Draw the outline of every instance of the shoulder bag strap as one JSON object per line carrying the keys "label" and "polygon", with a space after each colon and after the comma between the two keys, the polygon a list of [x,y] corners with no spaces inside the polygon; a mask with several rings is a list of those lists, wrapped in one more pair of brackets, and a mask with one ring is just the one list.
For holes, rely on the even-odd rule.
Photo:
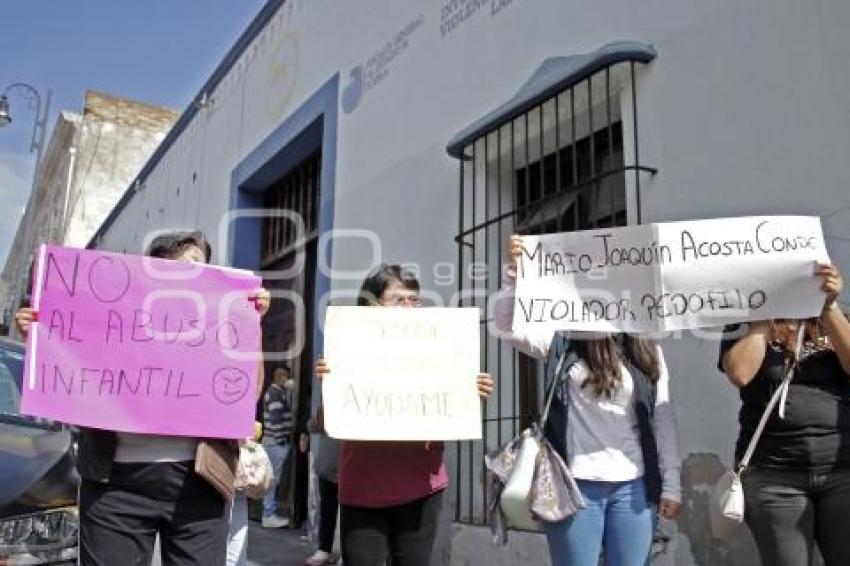
{"label": "shoulder bag strap", "polygon": [[571,347],[567,344],[566,344],[558,359],[553,375],[552,382],[550,386],[543,412],[538,423],[539,430],[543,430],[548,418],[549,413],[556,389],[561,380],[561,377],[564,364],[568,356],[571,352]]}
{"label": "shoulder bag strap", "polygon": [[[748,465],[755,450],[756,446],[769,418],[770,414],[780,398],[784,399],[787,395],[787,389],[794,374],[796,366],[796,361],[788,370],[781,384],[774,393],[771,398],[750,441],[745,453],[738,467],[738,473],[741,473]],[[797,362],[802,349],[803,338],[805,331],[805,324],[801,323],[797,333],[796,342]]]}

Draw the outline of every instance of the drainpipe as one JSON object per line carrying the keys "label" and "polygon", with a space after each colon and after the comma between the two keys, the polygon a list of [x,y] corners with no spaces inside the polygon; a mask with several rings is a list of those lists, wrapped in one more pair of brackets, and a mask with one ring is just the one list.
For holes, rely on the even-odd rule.
{"label": "drainpipe", "polygon": [[61,219],[61,225],[60,243],[65,244],[67,241],[67,234],[70,224],[70,217],[71,213],[70,206],[70,199],[76,165],[77,149],[74,143],[68,150],[70,157],[67,179],[64,194],[64,201]]}

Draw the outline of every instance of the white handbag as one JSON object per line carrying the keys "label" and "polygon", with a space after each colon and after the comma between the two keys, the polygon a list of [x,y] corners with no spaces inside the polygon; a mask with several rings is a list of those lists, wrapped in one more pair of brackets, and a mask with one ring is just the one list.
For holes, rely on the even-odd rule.
{"label": "white handbag", "polygon": [[[759,439],[774,408],[781,397],[780,417],[784,417],[784,407],[788,392],[788,388],[793,377],[796,363],[789,368],[780,386],[773,394],[748,445],[747,449],[742,459],[736,468],[725,472],[715,485],[710,498],[710,518],[712,534],[715,538],[727,538],[743,523],[745,515],[745,498],[741,476],[748,466]],[[796,348],[798,359],[802,348],[805,325],[800,324],[797,336]]]}
{"label": "white handbag", "polygon": [[565,360],[567,352],[566,349],[558,359],[552,384],[549,391],[543,412],[538,423],[530,428],[524,430],[519,438],[514,440],[519,442],[520,446],[509,476],[499,497],[499,505],[507,526],[532,531],[542,531],[542,524],[532,515],[532,500],[534,483],[538,460],[541,450],[542,434]]}
{"label": "white handbag", "polygon": [[743,470],[740,467],[734,470],[728,470],[723,474],[715,485],[711,497],[710,514],[712,535],[716,538],[724,539],[731,535],[744,520],[745,505],[743,489],[740,474]]}
{"label": "white handbag", "polygon": [[531,515],[531,494],[537,459],[540,449],[540,445],[535,429],[525,429],[522,434],[521,445],[511,474],[501,494],[500,501],[500,507],[509,526],[530,531],[538,531],[542,530],[540,523]]}

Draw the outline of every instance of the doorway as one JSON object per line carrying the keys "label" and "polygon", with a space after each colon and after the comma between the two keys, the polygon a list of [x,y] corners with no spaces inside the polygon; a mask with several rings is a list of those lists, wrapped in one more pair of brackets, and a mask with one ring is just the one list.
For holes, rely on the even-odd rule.
{"label": "doorway", "polygon": [[[307,455],[299,449],[299,440],[311,415],[313,331],[315,327],[315,283],[318,231],[317,220],[320,191],[321,151],[308,157],[266,191],[263,207],[270,213],[263,221],[261,255],[261,270],[266,275],[262,285],[273,293],[270,308],[263,320],[263,349],[270,359],[265,362],[266,390],[270,384],[273,373],[282,363],[288,363],[295,384],[291,396],[294,429],[289,439],[291,450],[278,490],[279,514],[289,517],[291,524],[299,525],[306,519],[309,481],[309,463]],[[257,406],[258,419],[262,419],[262,399]]]}

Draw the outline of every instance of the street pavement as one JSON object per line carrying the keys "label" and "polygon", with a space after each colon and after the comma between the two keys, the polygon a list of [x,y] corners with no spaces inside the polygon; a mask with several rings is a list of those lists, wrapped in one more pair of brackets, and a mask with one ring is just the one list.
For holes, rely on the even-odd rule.
{"label": "street pavement", "polygon": [[[313,553],[314,548],[302,536],[304,531],[285,528],[277,529],[263,529],[259,522],[251,520],[249,524],[248,545],[248,566],[302,566],[307,558]],[[157,547],[151,566],[161,566]]]}
{"label": "street pavement", "polygon": [[248,540],[248,566],[301,566],[307,558],[313,553],[314,549],[312,545],[302,538],[303,530],[294,530],[285,528],[279,529],[263,529],[258,521],[250,521]]}

